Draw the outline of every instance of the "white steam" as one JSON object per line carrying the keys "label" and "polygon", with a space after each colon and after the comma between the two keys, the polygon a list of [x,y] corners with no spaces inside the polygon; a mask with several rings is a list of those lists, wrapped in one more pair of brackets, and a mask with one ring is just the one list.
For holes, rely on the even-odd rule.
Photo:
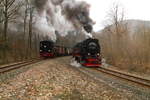
{"label": "white steam", "polygon": [[35,5],[37,9],[38,13],[36,17],[35,29],[36,28],[43,36],[43,34],[50,37],[52,39],[50,40],[56,41],[57,37],[56,36],[55,31],[59,31],[57,32],[62,36],[64,36],[68,34],[68,31],[70,31],[74,30],[82,32],[84,35],[85,33],[87,37],[92,37],[92,35],[87,33],[88,32],[83,31],[83,27],[86,23],[87,24],[92,26],[92,21],[89,17],[89,4],[88,4],[85,2],[81,2],[73,0],[35,0]]}
{"label": "white steam", "polygon": [[76,61],[74,60],[76,59],[71,59],[71,61],[70,65],[76,67],[82,67],[82,65]]}
{"label": "white steam", "polygon": [[54,28],[51,24],[48,23],[46,16],[46,11],[44,10],[41,15],[42,16],[37,16],[36,20],[37,20],[35,24],[35,27],[39,32],[40,33],[45,36],[48,36],[52,39],[50,40],[56,41],[55,29]]}

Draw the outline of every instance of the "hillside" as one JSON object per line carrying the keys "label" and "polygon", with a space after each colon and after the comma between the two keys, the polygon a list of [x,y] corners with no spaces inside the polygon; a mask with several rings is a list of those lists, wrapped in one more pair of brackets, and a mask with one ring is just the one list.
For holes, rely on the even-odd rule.
{"label": "hillside", "polygon": [[115,26],[113,25],[107,27],[103,30],[94,35],[96,36],[94,37],[98,37],[100,41],[100,43],[102,47],[102,54],[105,59],[106,57],[107,62],[110,64],[117,66],[117,68],[127,70],[130,72],[146,73],[150,73],[150,57],[149,53],[150,49],[150,21],[134,20],[127,20],[122,23],[124,24],[119,24],[118,31],[120,32],[116,33]]}
{"label": "hillside", "polygon": [[[136,30],[138,30],[138,28],[143,28],[141,27],[150,28],[150,21],[138,20],[126,20],[123,22],[122,23],[127,25],[128,31],[131,33],[136,33]],[[114,27],[114,25],[109,25],[111,26],[108,26],[101,30],[96,33],[97,34],[101,33],[100,34],[107,28],[110,27]]]}

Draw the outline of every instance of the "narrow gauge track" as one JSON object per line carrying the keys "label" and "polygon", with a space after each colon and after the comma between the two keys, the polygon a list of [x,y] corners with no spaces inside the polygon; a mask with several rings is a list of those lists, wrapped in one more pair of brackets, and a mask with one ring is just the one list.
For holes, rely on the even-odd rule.
{"label": "narrow gauge track", "polygon": [[27,65],[28,65],[41,61],[41,59],[31,59],[33,60],[25,61],[17,63],[4,66],[1,66],[0,69],[0,74],[4,74],[5,73],[13,70],[18,69]]}
{"label": "narrow gauge track", "polygon": [[100,67],[100,68],[94,70],[99,71],[106,74],[119,78],[129,81],[133,83],[135,83],[145,87],[150,88],[150,80],[142,78],[143,77],[136,76],[129,74],[128,74],[118,71],[106,68],[104,68]]}

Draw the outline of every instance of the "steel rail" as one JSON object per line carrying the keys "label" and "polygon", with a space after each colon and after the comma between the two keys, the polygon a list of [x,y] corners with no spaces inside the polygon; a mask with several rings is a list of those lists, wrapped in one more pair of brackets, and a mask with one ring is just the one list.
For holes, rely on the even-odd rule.
{"label": "steel rail", "polygon": [[2,74],[13,70],[18,69],[27,65],[29,65],[40,61],[40,59],[32,59],[32,60],[20,62],[18,63],[7,65],[0,67],[0,74]]}
{"label": "steel rail", "polygon": [[114,70],[106,68],[102,68],[102,67],[95,70],[111,75],[125,80],[135,83],[139,84],[143,86],[147,86],[146,87],[150,88],[150,80],[142,78],[143,77],[140,77],[128,74]]}

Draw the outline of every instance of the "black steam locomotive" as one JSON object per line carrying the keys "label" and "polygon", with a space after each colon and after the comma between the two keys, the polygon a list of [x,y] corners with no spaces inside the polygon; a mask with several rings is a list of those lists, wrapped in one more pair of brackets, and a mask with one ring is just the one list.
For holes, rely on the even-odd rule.
{"label": "black steam locomotive", "polygon": [[43,58],[51,58],[61,56],[65,56],[70,55],[71,51],[72,50],[68,47],[60,46],[55,44],[53,41],[47,41],[49,40],[45,41],[41,41],[40,44],[40,56]]}
{"label": "black steam locomotive", "polygon": [[88,38],[90,39],[87,39],[82,42],[81,42],[74,46],[73,51],[73,56],[77,62],[78,62],[82,65],[88,67],[99,67],[101,64],[100,49],[99,41],[96,39]]}

